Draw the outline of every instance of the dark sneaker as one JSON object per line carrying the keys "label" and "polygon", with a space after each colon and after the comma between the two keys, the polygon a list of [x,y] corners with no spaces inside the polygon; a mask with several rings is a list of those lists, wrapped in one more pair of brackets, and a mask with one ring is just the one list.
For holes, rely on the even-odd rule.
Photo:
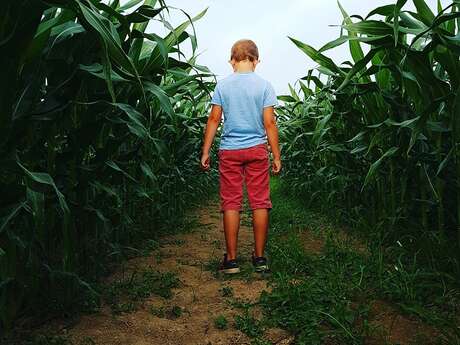
{"label": "dark sneaker", "polygon": [[224,258],[219,268],[219,271],[228,274],[234,274],[240,272],[240,269],[236,260],[237,259],[227,260],[227,255],[225,252],[224,257]]}
{"label": "dark sneaker", "polygon": [[253,251],[252,256],[252,263],[256,272],[261,272],[261,273],[265,272],[269,272],[269,267],[266,258],[262,256],[260,257],[256,257]]}

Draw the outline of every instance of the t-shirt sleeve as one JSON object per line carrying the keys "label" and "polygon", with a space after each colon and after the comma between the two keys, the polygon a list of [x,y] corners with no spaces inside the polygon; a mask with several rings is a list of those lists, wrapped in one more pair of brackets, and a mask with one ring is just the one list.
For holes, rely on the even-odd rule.
{"label": "t-shirt sleeve", "polygon": [[268,83],[264,94],[264,107],[274,106],[278,105],[278,103],[276,93],[271,83]]}
{"label": "t-shirt sleeve", "polygon": [[211,101],[211,104],[214,104],[222,106],[222,100],[220,91],[218,82],[215,87]]}

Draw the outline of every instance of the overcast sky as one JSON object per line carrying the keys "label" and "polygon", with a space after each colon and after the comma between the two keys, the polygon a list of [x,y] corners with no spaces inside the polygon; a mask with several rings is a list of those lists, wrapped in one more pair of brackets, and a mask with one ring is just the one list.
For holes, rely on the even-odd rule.
{"label": "overcast sky", "polygon": [[[287,1],[263,0],[234,0],[230,1],[218,0],[165,0],[168,5],[181,8],[193,16],[209,6],[207,14],[196,23],[199,56],[198,63],[208,66],[220,79],[231,73],[232,69],[228,62],[231,46],[238,39],[249,38],[255,41],[259,49],[261,63],[257,67],[256,72],[271,82],[279,94],[288,93],[288,83],[294,84],[296,80],[306,75],[308,69],[315,67],[314,63],[289,40],[287,35],[318,48],[339,36],[341,28],[332,26],[341,24],[342,16],[335,0],[291,0]],[[387,4],[396,3],[389,0],[341,0],[341,4],[349,14],[367,15],[372,9]],[[344,45],[326,53],[336,62],[342,62],[349,59],[348,46]],[[179,11],[171,11],[170,23],[175,26],[187,18]],[[157,23],[152,23],[147,29],[164,35]],[[436,8],[436,0],[426,0],[430,7]],[[450,4],[451,0],[442,0],[443,5]],[[412,8],[412,2],[409,0],[406,9]]]}

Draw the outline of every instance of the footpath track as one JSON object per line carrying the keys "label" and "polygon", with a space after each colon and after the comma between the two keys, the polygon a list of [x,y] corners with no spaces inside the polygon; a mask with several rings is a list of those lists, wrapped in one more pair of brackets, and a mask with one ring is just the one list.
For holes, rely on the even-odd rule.
{"label": "footpath track", "polygon": [[[123,269],[115,273],[108,279],[108,283],[127,277],[133,272],[145,269],[153,269],[162,272],[174,272],[179,280],[179,286],[172,289],[172,297],[168,298],[152,295],[142,301],[141,306],[132,311],[114,315],[109,306],[103,306],[98,313],[82,316],[76,324],[65,330],[74,344],[89,342],[102,345],[131,344],[168,345],[185,344],[189,345],[230,344],[240,345],[251,344],[250,339],[234,326],[234,317],[242,312],[233,303],[256,303],[263,290],[269,290],[266,278],[252,272],[249,260],[253,244],[253,236],[247,213],[243,215],[239,236],[239,253],[242,263],[242,274],[230,277],[216,273],[216,267],[221,259],[225,248],[222,219],[219,214],[217,202],[213,201],[198,210],[194,216],[196,220],[191,229],[183,233],[162,238],[159,248],[149,256],[134,258],[125,263]],[[280,329],[272,329],[267,332],[268,339],[276,344],[289,344],[293,339],[285,332]],[[228,321],[227,329],[219,329],[214,322],[219,317]],[[154,315],[151,310],[165,310],[164,315]],[[173,315],[167,311],[173,308],[179,312]]]}

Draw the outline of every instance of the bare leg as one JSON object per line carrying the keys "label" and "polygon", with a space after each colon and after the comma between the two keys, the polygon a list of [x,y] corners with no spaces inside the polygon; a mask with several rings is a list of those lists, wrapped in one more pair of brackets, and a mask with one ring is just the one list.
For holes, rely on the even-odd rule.
{"label": "bare leg", "polygon": [[269,217],[269,213],[268,209],[254,209],[253,212],[253,227],[255,247],[255,255],[259,257],[260,256],[264,256],[264,251],[266,243],[267,236],[268,230]]}
{"label": "bare leg", "polygon": [[237,251],[237,246],[238,234],[240,222],[240,214],[238,210],[225,210],[224,213],[224,229],[226,242],[227,258],[229,260],[236,259]]}

